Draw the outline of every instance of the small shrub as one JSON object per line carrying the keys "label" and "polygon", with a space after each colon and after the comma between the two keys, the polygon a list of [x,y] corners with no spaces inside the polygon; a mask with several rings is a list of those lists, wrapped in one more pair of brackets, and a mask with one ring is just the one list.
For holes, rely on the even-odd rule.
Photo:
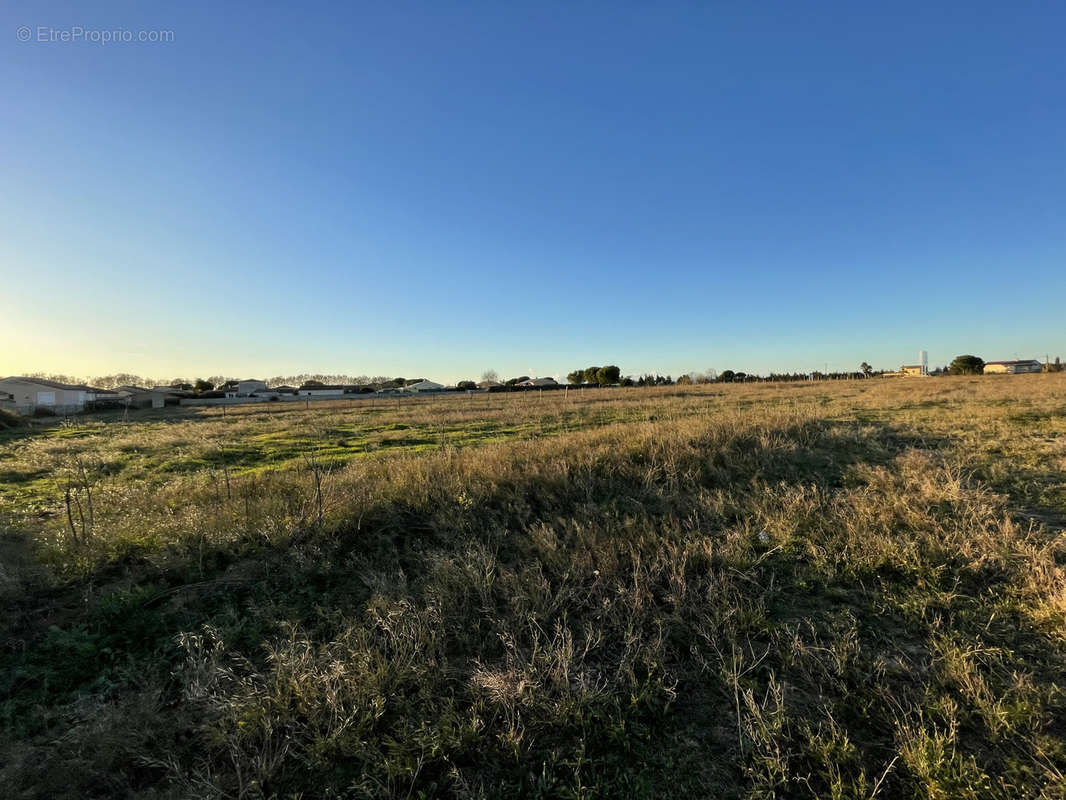
{"label": "small shrub", "polygon": [[24,426],[26,423],[24,418],[14,413],[4,409],[0,409],[0,430],[12,429]]}

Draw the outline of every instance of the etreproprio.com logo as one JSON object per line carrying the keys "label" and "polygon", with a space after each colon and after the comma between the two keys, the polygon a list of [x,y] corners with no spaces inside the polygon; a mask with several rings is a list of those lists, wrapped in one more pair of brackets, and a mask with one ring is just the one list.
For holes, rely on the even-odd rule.
{"label": "etreproprio.com logo", "polygon": [[128,43],[168,43],[174,41],[174,32],[170,30],[133,30],[121,28],[96,28],[81,26],[58,27],[48,26],[23,26],[18,27],[16,31],[16,39],[21,42],[58,43],[86,43],[102,45]]}

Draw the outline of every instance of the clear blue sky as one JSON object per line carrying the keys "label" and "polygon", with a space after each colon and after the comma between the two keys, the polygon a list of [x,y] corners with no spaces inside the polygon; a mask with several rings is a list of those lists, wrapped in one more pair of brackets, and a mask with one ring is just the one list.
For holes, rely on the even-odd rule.
{"label": "clear blue sky", "polygon": [[[577,366],[617,362],[625,373],[704,370],[854,369],[864,359],[881,368],[913,362],[923,346],[936,366],[965,351],[990,359],[1066,355],[1066,5],[1046,2],[891,3],[875,11],[860,3],[375,3],[264,10],[258,4],[98,3],[5,5],[0,21],[0,374],[25,372],[272,375],[306,371],[415,375],[450,381],[482,373],[560,375]],[[173,31],[173,42],[40,42],[39,34],[74,28]]]}

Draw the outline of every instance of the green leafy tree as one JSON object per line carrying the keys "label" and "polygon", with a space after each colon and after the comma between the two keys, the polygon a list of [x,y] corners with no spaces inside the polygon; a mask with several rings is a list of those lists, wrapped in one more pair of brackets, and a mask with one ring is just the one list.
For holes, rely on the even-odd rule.
{"label": "green leafy tree", "polygon": [[567,379],[570,384],[577,385],[584,383],[585,379],[585,370],[579,369],[571,372],[567,375]]}
{"label": "green leafy tree", "polygon": [[872,373],[873,369],[871,365],[864,361],[860,366],[861,371],[865,377],[869,377]]}
{"label": "green leafy tree", "polygon": [[613,385],[619,382],[621,377],[620,369],[617,365],[609,365],[597,369],[596,382],[602,386]]}
{"label": "green leafy tree", "polygon": [[211,381],[200,378],[195,381],[194,388],[196,392],[200,393],[214,390],[215,386]]}
{"label": "green leafy tree", "polygon": [[476,389],[477,385],[474,381],[470,380],[462,380],[464,381],[459,381],[456,385],[459,390],[465,390]]}
{"label": "green leafy tree", "polygon": [[584,374],[585,382],[593,384],[598,383],[598,374],[600,367],[598,366],[590,366],[584,370]]}
{"label": "green leafy tree", "polygon": [[677,379],[677,385],[692,385],[693,381],[692,376],[688,374],[684,374]]}
{"label": "green leafy tree", "polygon": [[958,355],[951,363],[949,367],[949,373],[955,375],[982,374],[985,363],[981,358],[973,355]]}
{"label": "green leafy tree", "polygon": [[719,375],[718,380],[721,382],[733,382],[736,376],[735,372],[727,369],[722,371]]}

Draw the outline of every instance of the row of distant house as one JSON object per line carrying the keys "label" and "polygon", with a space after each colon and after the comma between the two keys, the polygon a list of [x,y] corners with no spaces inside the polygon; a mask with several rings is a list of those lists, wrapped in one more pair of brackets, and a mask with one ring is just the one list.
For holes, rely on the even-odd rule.
{"label": "row of distant house", "polygon": [[42,408],[58,414],[74,413],[93,406],[102,407],[160,408],[169,403],[176,404],[183,393],[173,387],[161,386],[148,388],[135,386],[121,386],[114,389],[103,389],[81,384],[70,384],[40,378],[15,376],[0,379],[0,407],[30,415]]}
{"label": "row of distant house", "polygon": [[[298,387],[284,386],[268,387],[265,381],[254,379],[228,381],[214,391],[198,395],[172,386],[141,387],[135,386],[122,386],[109,390],[74,384],[68,384],[35,377],[9,377],[0,379],[0,407],[24,414],[33,414],[43,410],[58,414],[76,413],[89,408],[161,408],[167,405],[190,404],[209,404],[213,402],[257,402],[266,400],[325,399],[371,393],[400,394],[454,391],[459,390],[427,379],[406,386],[393,381],[375,387],[356,385],[327,385],[311,383]],[[554,378],[532,378],[515,385],[521,388],[550,388],[558,385]],[[494,381],[481,381],[476,387],[484,392],[505,389],[504,385]]]}
{"label": "row of distant house", "polygon": [[[350,394],[381,393],[426,393],[452,391],[469,389],[476,384],[448,386],[429,380],[422,380],[407,385],[391,380],[380,385],[327,385],[319,383],[311,383],[298,387],[284,386],[268,387],[265,381],[251,379],[226,382],[215,391],[220,392],[227,398],[255,398],[292,395],[311,398],[334,397]],[[553,377],[527,379],[513,385],[521,388],[547,388],[559,385]],[[475,386],[482,391],[505,388],[504,384],[494,381],[481,381]]]}
{"label": "row of distant house", "polygon": [[994,361],[985,363],[983,370],[984,374],[1014,374],[1039,373],[1043,371],[1043,366],[1038,360],[1028,360]]}
{"label": "row of distant house", "polygon": [[212,394],[230,399],[241,398],[264,398],[291,396],[296,396],[313,398],[365,393],[398,391],[419,392],[443,391],[447,388],[442,384],[425,380],[406,386],[391,382],[377,388],[359,385],[327,385],[319,383],[309,383],[300,387],[282,386],[268,387],[265,381],[253,379],[230,381],[222,385]]}
{"label": "row of distant house", "polygon": [[[1027,360],[1011,360],[984,362],[983,374],[1016,374],[1039,373],[1043,371],[1043,365],[1037,360],[1031,359]],[[922,376],[927,374],[927,369],[923,364],[901,366],[899,372],[894,374],[906,376]]]}

